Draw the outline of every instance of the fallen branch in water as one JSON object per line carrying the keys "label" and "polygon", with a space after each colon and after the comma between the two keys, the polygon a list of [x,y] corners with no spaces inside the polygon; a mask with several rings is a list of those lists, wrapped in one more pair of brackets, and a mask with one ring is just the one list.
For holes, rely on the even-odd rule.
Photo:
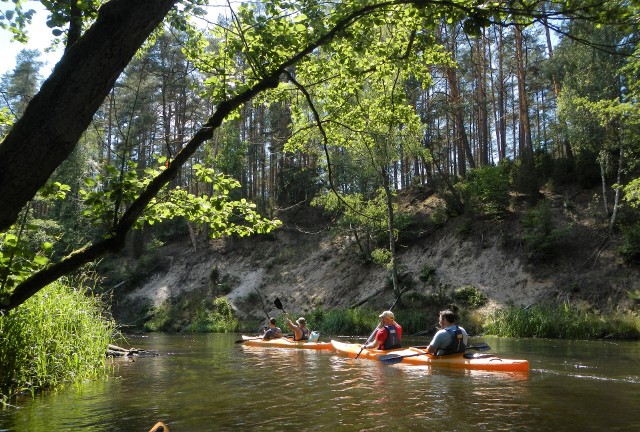
{"label": "fallen branch in water", "polygon": [[143,355],[150,356],[155,356],[160,355],[156,352],[134,348],[127,349],[111,344],[108,345],[107,354],[108,357],[130,357]]}

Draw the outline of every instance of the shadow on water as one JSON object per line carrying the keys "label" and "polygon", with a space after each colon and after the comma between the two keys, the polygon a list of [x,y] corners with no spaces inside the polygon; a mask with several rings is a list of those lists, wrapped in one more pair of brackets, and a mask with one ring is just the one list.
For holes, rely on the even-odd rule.
{"label": "shadow on water", "polygon": [[105,381],[93,382],[21,401],[18,409],[11,408],[0,412],[0,430],[42,432],[53,430],[77,431],[147,431],[158,420],[166,421],[172,432],[227,431],[251,430],[266,431],[407,431],[439,429],[451,431],[570,431],[601,430],[630,431],[640,430],[640,393],[637,386],[640,382],[640,342],[588,342],[486,338],[493,352],[505,358],[528,358],[531,369],[528,374],[485,372],[411,366],[404,364],[389,366],[367,359],[351,359],[322,351],[255,348],[233,343],[239,335],[152,335],[130,337],[131,346],[159,351],[161,356],[114,361],[114,376]]}

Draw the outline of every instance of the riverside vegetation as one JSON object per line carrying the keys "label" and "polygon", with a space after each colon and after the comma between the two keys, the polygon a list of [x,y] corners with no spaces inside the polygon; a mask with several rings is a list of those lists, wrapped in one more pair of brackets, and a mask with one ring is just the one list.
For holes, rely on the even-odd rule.
{"label": "riverside vegetation", "polygon": [[[494,310],[487,314],[480,313],[471,304],[479,307],[484,303],[468,303],[463,297],[441,298],[432,303],[415,295],[407,295],[408,299],[395,313],[397,321],[402,324],[405,334],[412,335],[429,335],[435,332],[437,323],[433,322],[439,308],[446,304],[463,305],[459,310],[461,317],[460,321],[470,334],[477,336],[486,335],[505,337],[550,338],[583,340],[607,338],[616,339],[640,339],[640,318],[627,312],[614,312],[604,315],[593,310],[586,310],[570,304],[545,304],[522,307],[511,306]],[[218,332],[223,333],[247,332],[254,333],[261,325],[257,322],[240,322],[227,301],[220,297],[214,300],[212,307],[205,306],[206,299],[194,310],[189,310],[188,302],[165,303],[144,326],[145,331]],[[366,335],[377,326],[379,310],[366,307],[347,309],[315,309],[305,314],[308,327],[325,335]],[[278,317],[278,326],[286,328],[284,318]],[[467,288],[466,292],[475,297],[483,295]]]}
{"label": "riverside vegetation", "polygon": [[[110,372],[105,359],[107,345],[117,337],[116,324],[108,312],[108,305],[91,291],[80,289],[88,281],[68,280],[63,283],[55,283],[28,301],[25,305],[0,318],[0,359],[4,367],[0,376],[3,404],[9,403],[12,397],[21,392],[33,393],[37,390],[106,375]],[[482,310],[488,300],[486,294],[473,286],[469,285],[453,289],[440,288],[425,292],[412,287],[404,292],[395,312],[407,335],[428,335],[435,330],[434,318],[444,305],[454,304],[460,309],[462,325],[473,335],[492,335],[510,337],[568,338],[573,339],[618,338],[634,339],[640,337],[640,322],[633,310],[601,311],[593,306],[586,307],[569,303],[555,304],[551,303],[535,304],[525,307],[510,306],[487,312]],[[215,267],[211,272],[209,286],[184,294],[155,308],[148,308],[137,324],[145,331],[185,332],[257,332],[264,317],[241,318],[227,297],[234,287],[234,275],[224,275]],[[567,226],[558,228],[550,204],[543,200],[523,212],[522,232],[523,252],[533,264],[544,263],[556,256],[559,238],[570,235],[571,228]],[[381,302],[375,305],[346,308],[315,307],[304,314],[310,327],[324,335],[367,335],[377,324],[377,313],[386,306]],[[465,236],[470,226],[467,222],[477,217],[488,217],[499,224],[510,202],[501,194],[509,194],[511,181],[503,175],[503,184],[495,187],[502,192],[488,191],[484,195],[496,197],[479,202],[470,197],[466,212],[456,215],[441,208],[435,209],[429,217],[420,217],[421,223],[433,226],[453,225],[459,236]],[[130,270],[118,267],[129,262],[127,253],[102,263],[103,278],[98,286],[110,286],[112,282],[109,277],[125,277],[133,286],[145,283],[163,263],[152,256],[163,248],[158,241],[158,247],[149,249]],[[620,246],[615,252],[631,266],[638,256],[633,230],[621,230]],[[403,284],[433,283],[437,273],[437,268],[423,266],[413,279],[403,275]],[[265,306],[258,292],[246,296],[242,301],[255,307]],[[638,305],[640,298],[634,290],[628,293],[631,305]],[[282,266],[295,260],[294,254],[285,254]],[[481,176],[475,175],[466,181],[485,183]],[[180,236],[181,229],[172,223],[173,236]],[[415,222],[415,216],[405,215],[406,220]],[[284,327],[284,320],[279,316],[279,326]],[[361,255],[355,254],[354,261],[361,260]]]}
{"label": "riverside vegetation", "polygon": [[[639,66],[636,3],[619,1],[584,1],[578,9],[566,2],[490,2],[479,8],[476,1],[439,2],[419,1],[263,2],[242,6],[233,20],[221,19],[211,29],[191,29],[192,18],[206,14],[205,1],[105,2],[103,9],[86,0],[70,11],[63,2],[41,2],[50,14],[54,35],[64,35],[66,45],[83,44],[77,55],[64,56],[37,96],[39,63],[35,51],[22,52],[15,70],[3,77],[0,116],[0,310],[4,383],[3,401],[20,390],[31,391],[103,373],[105,344],[114,327],[96,297],[86,297],[93,309],[80,307],[82,283],[50,284],[113,252],[121,255],[102,261],[102,290],[121,297],[159,273],[166,262],[147,258],[178,238],[189,242],[182,255],[196,256],[193,251],[211,238],[271,231],[280,225],[272,215],[314,203],[323,207],[337,243],[322,259],[341,254],[347,264],[356,262],[384,283],[384,300],[366,292],[374,283],[348,286],[334,297],[355,293],[372,299],[365,308],[312,299],[307,314],[310,325],[325,333],[367,334],[375,326],[378,310],[408,286],[397,313],[408,333],[431,330],[438,307],[452,302],[459,304],[469,331],[545,337],[637,337],[638,286],[626,286],[640,259],[640,183],[637,111]],[[487,226],[504,229],[497,243],[547,277],[547,302],[483,312],[483,290],[437,281],[445,265],[406,270],[401,250],[448,229],[483,246]],[[246,331],[258,329],[263,299],[246,292],[232,302],[240,274],[208,271],[201,288],[162,304],[143,305],[134,324],[155,331]],[[257,288],[297,286],[285,265],[298,255],[286,246],[250,268],[279,269],[279,278]],[[417,216],[401,207],[402,195],[415,189],[439,200],[431,212]],[[16,1],[0,23],[20,40],[31,13]],[[571,187],[596,195],[592,214],[576,210]],[[606,257],[609,271],[593,282],[564,274],[591,269]],[[61,301],[41,307],[56,290],[68,291],[74,311],[56,313]],[[172,269],[186,276],[174,281],[181,287],[190,268]],[[544,45],[557,30],[556,47]],[[82,338],[93,331],[92,348]],[[426,202],[419,194],[407,202]],[[86,331],[84,319],[97,327]]]}
{"label": "riverside vegetation", "polygon": [[8,404],[12,398],[21,393],[27,392],[32,395],[41,390],[54,387],[59,387],[65,383],[79,382],[106,376],[109,371],[106,358],[107,346],[116,338],[116,324],[107,312],[105,305],[102,299],[81,288],[71,287],[72,283],[62,280],[51,285],[27,301],[23,306],[0,317],[0,405]]}

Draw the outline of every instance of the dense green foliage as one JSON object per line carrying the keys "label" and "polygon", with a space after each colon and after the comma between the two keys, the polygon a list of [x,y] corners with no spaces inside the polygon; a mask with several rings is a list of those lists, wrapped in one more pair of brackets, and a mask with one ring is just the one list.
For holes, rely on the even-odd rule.
{"label": "dense green foliage", "polygon": [[102,299],[59,282],[50,286],[33,297],[21,307],[9,312],[5,317],[0,315],[0,402],[7,402],[12,396],[22,392],[31,392],[69,382],[79,382],[104,376],[108,371],[106,360],[107,345],[115,338],[115,324],[106,312]]}
{"label": "dense green foliage", "polygon": [[513,307],[498,310],[487,317],[484,327],[487,334],[505,337],[563,338],[568,339],[595,339],[607,337],[616,338],[640,338],[640,322],[636,316],[620,314],[603,315],[588,311],[582,311],[568,304],[559,305],[535,305],[529,308]]}
{"label": "dense green foliage", "polygon": [[[460,323],[473,337],[484,334],[505,337],[556,338],[561,339],[599,339],[603,338],[624,339],[640,339],[640,320],[632,315],[621,313],[605,315],[590,311],[584,311],[567,304],[561,305],[535,305],[528,308],[518,307],[500,308],[485,316],[479,315],[471,308],[460,310]],[[305,316],[309,328],[331,337],[341,335],[369,335],[379,323],[377,316],[379,311],[366,308],[357,308],[344,310],[328,310],[316,309]],[[427,334],[432,335],[437,329],[438,310],[434,308],[428,309],[399,309],[395,311],[396,321],[402,325],[404,334],[409,335]]]}
{"label": "dense green foliage", "polygon": [[149,331],[176,332],[187,332],[204,333],[208,332],[227,333],[238,331],[240,326],[232,306],[225,297],[217,297],[211,300],[198,300],[188,296],[184,295],[175,302],[166,302],[149,312],[150,319],[144,323],[144,330]]}
{"label": "dense green foliage", "polygon": [[[90,260],[99,252],[81,246],[102,237],[123,239],[127,230],[144,227],[159,236],[167,218],[187,219],[185,233],[195,242],[199,236],[228,234],[246,208],[242,233],[267,231],[275,227],[262,216],[331,193],[338,205],[324,199],[340,224],[355,236],[359,255],[389,267],[394,290],[399,288],[397,241],[408,237],[396,205],[397,191],[415,185],[432,186],[448,198],[448,214],[503,218],[514,194],[522,194],[532,203],[539,199],[539,186],[552,181],[602,181],[602,210],[613,232],[625,192],[633,197],[633,181],[637,176],[637,57],[630,56],[638,44],[636,3],[583,1],[578,9],[561,2],[515,3],[379,1],[327,3],[274,1],[242,4],[207,28],[194,28],[191,18],[206,15],[206,0],[182,0],[126,69],[72,155],[54,175],[55,180],[71,187],[66,204],[40,208],[38,219],[50,219],[60,227],[62,238],[52,242],[52,268],[59,264],[57,258],[75,250]],[[37,54],[25,52],[15,70],[1,79],[7,93],[2,106],[3,136],[22,113],[39,83]],[[50,13],[49,24],[62,43],[74,43],[96,17],[101,1],[89,0],[69,4],[41,2]],[[21,0],[0,17],[0,24],[20,39],[30,15]],[[219,202],[214,188],[202,181],[201,170],[234,176],[239,187]],[[554,232],[528,239],[534,254],[544,255]],[[20,268],[3,269],[20,293],[26,273],[14,279]],[[12,300],[11,286],[2,287],[3,302],[15,308],[21,297]],[[144,235],[133,234],[135,256],[144,251]],[[76,222],[81,212],[101,228]],[[154,166],[157,159],[165,161],[165,171]],[[12,236],[5,246],[14,248]],[[256,202],[256,212],[247,202]]]}
{"label": "dense green foliage", "polygon": [[466,179],[459,182],[456,186],[460,194],[466,213],[472,215],[479,215],[491,218],[500,218],[507,210],[510,200],[509,192],[511,188],[509,176],[509,168],[507,164],[501,164],[495,167],[491,166],[483,167],[471,171]]}
{"label": "dense green foliage", "polygon": [[528,251],[530,259],[534,261],[541,261],[551,259],[555,250],[562,241],[564,236],[568,234],[570,227],[566,226],[558,228],[553,220],[551,211],[547,202],[543,201],[536,206],[527,211],[524,216],[522,223],[524,229],[523,240]]}
{"label": "dense green foliage", "polygon": [[[524,218],[522,241],[533,261],[549,260],[568,227],[556,224],[539,187],[575,183],[588,188],[599,184],[598,229],[611,236],[623,232],[622,256],[630,263],[638,262],[640,246],[637,224],[640,183],[638,109],[640,66],[638,51],[638,2],[581,2],[577,9],[566,2],[391,1],[294,2],[275,0],[241,5],[206,29],[195,29],[190,18],[205,15],[205,0],[183,0],[124,71],[73,151],[42,188],[43,193],[24,207],[8,229],[0,233],[0,307],[14,307],[55,278],[130,242],[127,251],[138,263],[115,276],[133,285],[155,266],[143,252],[168,239],[188,238],[195,247],[202,238],[269,232],[278,226],[272,214],[304,203],[319,202],[354,240],[354,256],[386,266],[397,291],[402,267],[395,247],[416,235],[407,228],[425,228],[398,210],[398,191],[415,186],[434,188],[448,203],[437,220],[464,214],[459,232],[471,235],[476,218],[504,219],[517,196],[532,206]],[[621,323],[611,330],[599,317],[564,306],[560,308],[498,311],[486,326],[490,331],[523,336],[552,337],[602,337],[608,334],[636,335]],[[167,331],[236,331],[239,325],[226,298],[211,300],[186,299],[151,310],[146,329]],[[10,136],[14,123],[22,117],[40,84],[38,53],[24,51],[13,71],[1,78],[0,137]],[[397,311],[407,333],[430,330],[435,312],[418,308],[454,300],[472,310],[487,301],[475,287],[461,287],[451,295],[437,288],[406,297],[416,308]],[[50,13],[49,24],[61,43],[73,44],[96,17],[101,0],[41,2]],[[309,324],[328,334],[367,334],[377,325],[376,312],[357,309],[345,311],[312,311]],[[27,375],[7,378],[12,393],[31,381],[33,390],[68,379],[39,354],[35,365],[21,364],[10,369]],[[3,342],[22,360],[31,342],[8,330],[21,327],[26,334],[41,321],[40,315],[16,321],[20,311],[1,318]],[[14,9],[0,12],[0,25],[21,41],[30,15],[17,0]],[[98,315],[89,317],[104,335],[94,341],[95,350],[112,329]],[[559,30],[557,39],[545,46],[546,30]],[[64,316],[39,312],[55,318],[53,325],[67,326]],[[74,88],[90,88],[92,76],[73,84]],[[66,136],[75,125],[70,120],[57,135]],[[429,282],[435,272],[425,268],[420,277]],[[79,364],[90,376],[101,368]],[[223,296],[230,287],[221,282],[216,293]],[[27,181],[8,179],[22,191]],[[31,301],[44,301],[52,287]],[[46,171],[34,165],[28,176]],[[83,361],[72,347],[73,362]]]}

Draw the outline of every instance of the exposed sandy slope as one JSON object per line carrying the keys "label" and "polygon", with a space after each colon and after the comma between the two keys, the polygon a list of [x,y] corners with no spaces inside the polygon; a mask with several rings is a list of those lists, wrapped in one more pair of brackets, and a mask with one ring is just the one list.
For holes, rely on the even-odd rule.
{"label": "exposed sandy slope", "polygon": [[[163,252],[167,261],[165,272],[154,276],[129,294],[129,299],[147,299],[157,305],[184,292],[210,287],[209,276],[212,268],[217,267],[221,277],[227,278],[232,289],[228,297],[242,316],[265,317],[262,303],[242,301],[257,293],[261,295],[268,313],[277,313],[272,301],[278,296],[288,310],[302,315],[320,304],[327,308],[351,306],[371,297],[369,303],[376,307],[393,303],[392,291],[385,288],[388,277],[384,270],[374,265],[360,263],[356,257],[352,242],[344,238],[338,240],[322,228],[322,219],[305,217],[307,224],[304,228],[289,225],[270,237],[237,240],[233,242],[221,240],[204,243],[195,251],[187,243],[166,248]],[[603,236],[600,230],[577,224],[555,259],[542,265],[527,264],[526,253],[517,234],[519,223],[516,217],[500,224],[490,221],[476,222],[471,234],[462,237],[454,224],[425,233],[400,248],[400,263],[416,283],[414,290],[425,293],[471,285],[484,292],[490,300],[488,307],[508,305],[527,305],[544,300],[581,302],[602,309],[630,307],[626,292],[640,289],[640,280],[637,269],[622,265],[615,254],[615,243],[599,250]],[[417,277],[425,266],[437,269],[435,283],[426,284]]]}

